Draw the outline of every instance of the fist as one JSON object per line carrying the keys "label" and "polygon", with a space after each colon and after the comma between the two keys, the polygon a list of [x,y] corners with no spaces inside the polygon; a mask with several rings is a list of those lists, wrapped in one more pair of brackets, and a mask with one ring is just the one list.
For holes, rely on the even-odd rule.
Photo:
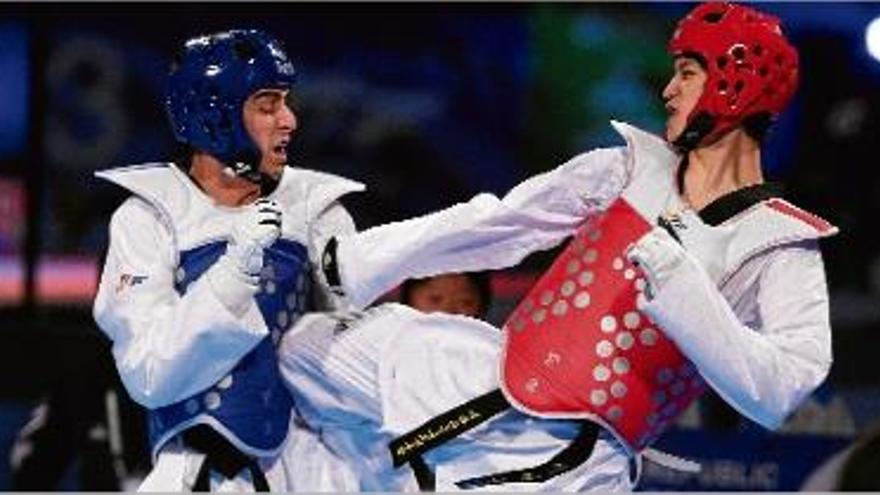
{"label": "fist", "polygon": [[274,243],[280,235],[282,223],[282,214],[280,206],[273,200],[262,198],[247,207],[236,220],[232,229],[230,242],[227,247],[227,253],[241,271],[249,275],[258,275],[263,265],[263,249]]}
{"label": "fist", "polygon": [[649,289],[646,293],[650,299],[659,291],[677,268],[686,259],[686,252],[676,239],[675,240],[665,227],[656,227],[627,249],[625,255],[632,263],[640,267],[648,280]]}

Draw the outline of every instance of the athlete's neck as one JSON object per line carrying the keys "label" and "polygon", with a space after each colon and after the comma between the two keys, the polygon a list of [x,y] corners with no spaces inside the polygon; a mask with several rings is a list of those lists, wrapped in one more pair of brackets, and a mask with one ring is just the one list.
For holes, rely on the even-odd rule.
{"label": "athlete's neck", "polygon": [[761,150],[759,144],[739,128],[723,136],[719,140],[691,151],[688,156],[688,165],[684,175],[683,188],[683,197],[692,208],[698,211],[720,197],[742,188],[764,182],[761,166]]}
{"label": "athlete's neck", "polygon": [[260,189],[259,185],[237,176],[228,173],[222,163],[213,156],[203,152],[197,151],[193,156],[190,169],[190,175],[198,186],[219,205],[235,207],[251,203],[260,197]]}

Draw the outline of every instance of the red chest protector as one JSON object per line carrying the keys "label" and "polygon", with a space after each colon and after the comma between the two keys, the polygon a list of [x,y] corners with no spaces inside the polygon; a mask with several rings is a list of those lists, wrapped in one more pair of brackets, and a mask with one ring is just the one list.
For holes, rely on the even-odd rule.
{"label": "red chest protector", "polygon": [[519,305],[505,324],[506,340],[500,380],[506,396],[519,410],[541,417],[587,418],[600,423],[611,431],[633,452],[640,451],[656,439],[705,389],[704,383],[694,367],[656,325],[636,308],[647,283],[641,271],[624,257],[625,249],[654,227],[621,197],[602,215],[584,225],[561,254]]}

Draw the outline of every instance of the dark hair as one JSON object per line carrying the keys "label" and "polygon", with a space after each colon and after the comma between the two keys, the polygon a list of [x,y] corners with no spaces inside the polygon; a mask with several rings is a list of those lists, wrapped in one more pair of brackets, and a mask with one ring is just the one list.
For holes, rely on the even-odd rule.
{"label": "dark hair", "polygon": [[[492,294],[489,275],[488,272],[463,272],[454,274],[465,276],[473,288],[476,289],[480,299],[480,316],[484,317],[492,302]],[[408,279],[401,284],[400,301],[402,304],[411,305],[412,292],[419,286],[431,280],[433,277]]]}
{"label": "dark hair", "polygon": [[704,70],[708,71],[708,62],[704,56],[700,52],[692,51],[688,50],[679,55],[675,57],[675,59],[684,58],[688,58],[696,60],[701,66]]}

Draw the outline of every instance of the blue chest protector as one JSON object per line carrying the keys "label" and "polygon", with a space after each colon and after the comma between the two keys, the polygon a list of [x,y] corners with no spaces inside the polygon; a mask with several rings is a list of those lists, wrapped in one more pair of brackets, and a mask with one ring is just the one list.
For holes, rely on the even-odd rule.
{"label": "blue chest protector", "polygon": [[[273,455],[281,446],[288,429],[293,399],[282,382],[278,369],[276,347],[282,335],[303,313],[314,309],[310,266],[306,248],[299,243],[280,238],[264,252],[264,265],[260,278],[260,288],[255,298],[264,320],[271,333],[240,361],[230,373],[213,386],[185,400],[149,411],[149,435],[154,457],[165,442],[192,425],[208,424],[245,453],[253,455]],[[175,288],[181,295],[185,294],[189,285],[200,277],[226,250],[226,242],[215,242],[180,253],[180,262],[175,279]]]}

